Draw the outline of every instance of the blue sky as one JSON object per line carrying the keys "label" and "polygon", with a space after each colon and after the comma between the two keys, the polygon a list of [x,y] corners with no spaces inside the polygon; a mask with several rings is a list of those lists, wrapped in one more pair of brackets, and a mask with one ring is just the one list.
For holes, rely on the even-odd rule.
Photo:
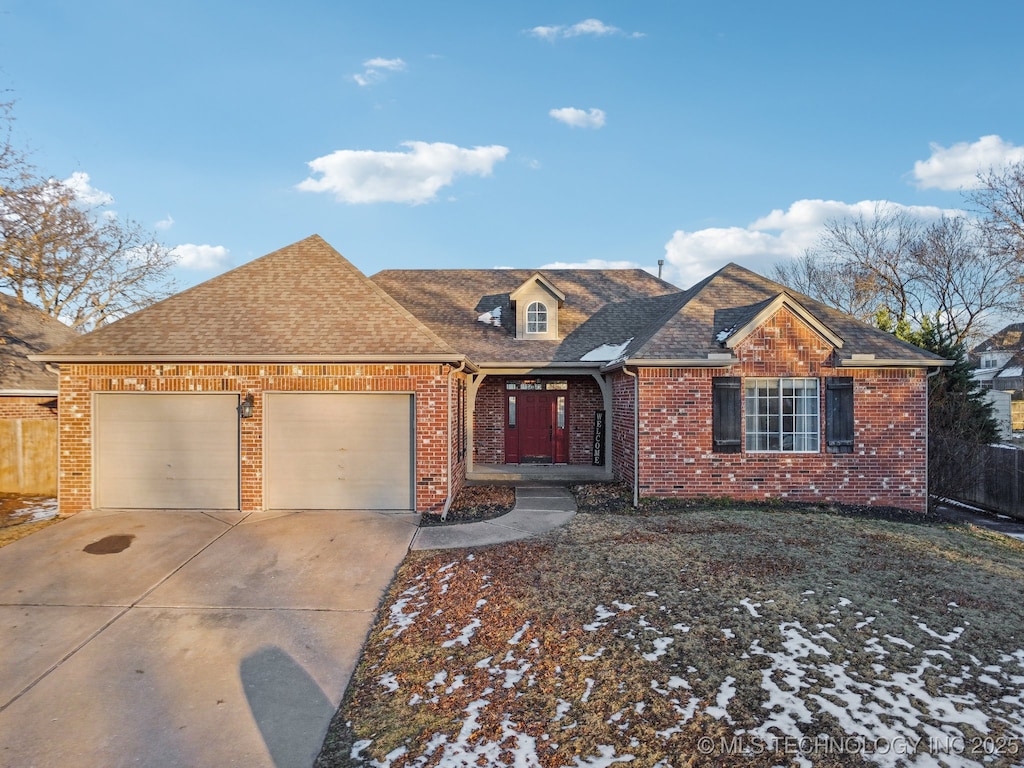
{"label": "blue sky", "polygon": [[961,192],[981,169],[1024,158],[1023,2],[1001,2],[628,2],[218,2],[122,0],[0,0],[0,83],[15,100],[15,140],[39,167],[152,229],[182,258],[176,279],[183,288],[317,232],[368,275],[385,268],[474,268],[572,265],[665,267],[665,277],[684,288],[731,260],[763,273],[812,244],[824,221],[888,201],[929,217],[963,206]]}

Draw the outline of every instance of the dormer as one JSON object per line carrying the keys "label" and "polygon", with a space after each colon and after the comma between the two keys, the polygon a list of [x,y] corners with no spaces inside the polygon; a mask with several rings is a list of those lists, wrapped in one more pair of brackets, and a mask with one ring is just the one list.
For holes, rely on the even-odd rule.
{"label": "dormer", "polygon": [[559,338],[559,308],[564,303],[565,295],[540,273],[536,273],[509,295],[515,307],[516,327],[516,338],[523,340],[553,340]]}
{"label": "dormer", "polygon": [[1009,362],[1015,354],[1011,351],[1001,350],[990,350],[980,354],[980,368],[1001,368]]}

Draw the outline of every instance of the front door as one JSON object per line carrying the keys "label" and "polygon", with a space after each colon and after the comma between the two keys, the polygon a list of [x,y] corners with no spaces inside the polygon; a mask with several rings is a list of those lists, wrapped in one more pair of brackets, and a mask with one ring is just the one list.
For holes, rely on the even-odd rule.
{"label": "front door", "polygon": [[521,390],[508,396],[506,439],[506,462],[511,463],[568,463],[568,446],[566,436],[567,399],[565,391],[539,391]]}

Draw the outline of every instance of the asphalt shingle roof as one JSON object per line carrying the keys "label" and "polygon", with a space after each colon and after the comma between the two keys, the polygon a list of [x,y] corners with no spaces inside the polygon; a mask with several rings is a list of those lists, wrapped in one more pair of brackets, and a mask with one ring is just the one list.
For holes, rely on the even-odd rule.
{"label": "asphalt shingle roof", "polygon": [[[630,329],[645,327],[651,320],[651,306],[647,299],[678,293],[678,288],[639,269],[627,270],[506,270],[488,269],[484,270],[384,270],[370,278],[449,344],[476,362],[560,362],[577,361],[587,352],[605,343],[620,343],[631,335]],[[503,300],[538,272],[566,296],[559,310],[559,340],[518,340],[514,338],[515,322]],[[477,321],[479,314],[503,305],[502,327],[493,327]],[[621,305],[598,317],[591,317],[609,305]]]}
{"label": "asphalt shingle roof", "polygon": [[42,352],[52,347],[68,343],[81,337],[74,330],[44,313],[36,307],[7,294],[0,294],[0,391],[56,391],[58,384],[57,374],[48,370],[45,363],[30,361],[26,356]]}
{"label": "asphalt shingle roof", "polygon": [[[475,364],[543,364],[578,362],[594,349],[620,348],[630,339],[622,357],[634,360],[708,360],[708,353],[723,352],[722,334],[750,322],[781,293],[792,297],[822,325],[845,341],[839,359],[860,353],[927,366],[941,359],[732,263],[684,292],[642,270],[384,270],[369,279],[315,234],[49,352],[57,360],[95,357],[241,359],[259,357],[386,357],[465,356]],[[509,296],[537,274],[566,296],[558,311],[558,340],[515,339],[515,309]],[[501,307],[501,326],[479,322],[479,315]]]}
{"label": "asphalt shingle roof", "polygon": [[874,354],[877,359],[907,360],[926,365],[941,362],[941,358],[859,321],[839,311],[735,264],[729,264],[689,290],[679,310],[652,333],[647,340],[636,340],[626,353],[630,358],[651,359],[705,359],[709,353],[723,351],[717,335],[749,321],[781,292],[792,297],[817,320],[843,340],[843,347],[835,353],[840,360],[849,359],[855,354]]}
{"label": "asphalt shingle roof", "polygon": [[388,296],[317,234],[250,262],[102,328],[52,352],[56,356],[146,356],[219,357],[300,356],[345,357],[363,355],[421,356],[426,355],[455,355],[452,349]]}

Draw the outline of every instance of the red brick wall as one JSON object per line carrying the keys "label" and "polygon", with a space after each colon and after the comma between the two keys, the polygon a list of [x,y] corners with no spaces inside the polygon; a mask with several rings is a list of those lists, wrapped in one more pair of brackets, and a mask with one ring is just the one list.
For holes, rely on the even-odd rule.
{"label": "red brick wall", "polygon": [[57,420],[56,396],[0,396],[0,419],[53,420]]}
{"label": "red brick wall", "polygon": [[634,453],[636,445],[635,440],[635,378],[618,371],[612,378],[613,405],[611,458],[614,477],[633,485],[635,468]]}
{"label": "red brick wall", "polygon": [[[831,349],[784,309],[734,350],[742,363],[731,368],[669,369],[640,369],[641,495],[696,496],[723,496],[739,499],[791,498],[808,501],[891,506],[921,511],[927,507],[927,377],[920,369],[864,369],[832,368],[829,363]],[[725,454],[712,452],[711,379],[720,376],[816,377],[820,379],[822,441],[820,453],[751,453]],[[825,376],[854,376],[855,445],[853,454],[824,453],[825,404]],[[631,475],[616,462],[616,476],[626,479]]]}
{"label": "red brick wall", "polygon": [[485,378],[477,391],[474,409],[473,436],[473,458],[475,464],[503,464],[505,460],[504,438],[506,398],[505,377],[492,375]]}
{"label": "red brick wall", "polygon": [[357,391],[362,392],[413,392],[416,406],[415,502],[417,511],[441,511],[451,486],[459,484],[458,468],[453,466],[454,485],[448,475],[448,452],[452,439],[449,432],[449,402],[454,402],[454,387],[450,387],[449,367],[437,365],[291,365],[174,364],[165,365],[62,365],[60,381],[59,429],[59,503],[62,513],[75,513],[92,507],[92,393],[97,392],[184,392],[188,391],[254,393],[254,418],[241,420],[241,447],[240,466],[242,511],[263,509],[263,429],[262,408],[264,391],[305,392]]}

